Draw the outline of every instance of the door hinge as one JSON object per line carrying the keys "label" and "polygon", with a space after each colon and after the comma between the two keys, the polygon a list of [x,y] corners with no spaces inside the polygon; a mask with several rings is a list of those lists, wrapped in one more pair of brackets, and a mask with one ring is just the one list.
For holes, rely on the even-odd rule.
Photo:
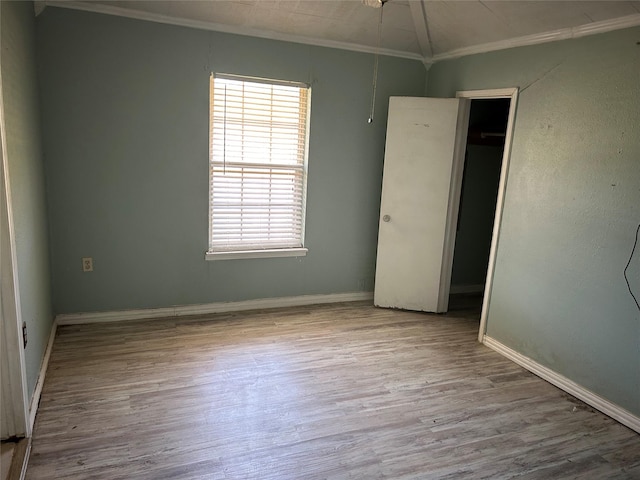
{"label": "door hinge", "polygon": [[27,326],[26,322],[23,322],[22,328],[23,344],[23,348],[25,348],[26,350],[27,342]]}

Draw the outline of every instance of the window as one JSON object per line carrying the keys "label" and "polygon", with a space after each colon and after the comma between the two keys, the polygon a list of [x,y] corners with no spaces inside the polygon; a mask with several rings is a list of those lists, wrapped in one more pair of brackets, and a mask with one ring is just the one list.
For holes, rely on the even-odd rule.
{"label": "window", "polygon": [[305,256],[304,237],[310,90],[307,85],[294,83],[215,74],[210,79],[210,149],[209,248],[206,259],[247,258],[269,256]]}

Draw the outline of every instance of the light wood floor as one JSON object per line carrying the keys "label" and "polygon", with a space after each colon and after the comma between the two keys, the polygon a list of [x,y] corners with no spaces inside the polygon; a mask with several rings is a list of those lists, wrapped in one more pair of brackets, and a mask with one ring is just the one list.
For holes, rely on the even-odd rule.
{"label": "light wood floor", "polygon": [[5,442],[3,441],[0,445],[0,480],[7,480],[8,478],[16,443],[12,442]]}
{"label": "light wood floor", "polygon": [[18,440],[12,440],[2,441],[0,445],[0,480],[20,480],[29,444],[29,440],[25,438],[22,438]]}
{"label": "light wood floor", "polygon": [[377,309],[360,303],[128,323],[59,327],[36,421],[27,479],[434,479],[520,478],[525,479],[621,479],[640,478],[640,436],[571,397],[476,342],[478,319],[466,310],[458,310],[450,317]]}

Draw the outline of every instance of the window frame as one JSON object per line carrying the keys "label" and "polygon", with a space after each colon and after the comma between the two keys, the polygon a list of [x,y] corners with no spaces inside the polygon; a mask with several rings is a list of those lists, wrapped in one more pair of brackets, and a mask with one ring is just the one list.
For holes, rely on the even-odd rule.
{"label": "window frame", "polygon": [[[205,256],[205,260],[222,260],[279,257],[295,257],[306,256],[308,249],[305,245],[308,167],[311,107],[311,85],[306,83],[220,73],[211,73],[210,78],[209,118],[209,145],[208,164],[209,168],[208,183],[208,246]],[[301,172],[302,172],[300,209],[301,213],[300,246],[282,247],[272,247],[267,244],[262,248],[243,249],[240,245],[235,248],[220,248],[216,249],[212,246],[213,236],[213,211],[214,139],[213,135],[214,119],[214,83],[216,78],[236,81],[257,83],[264,85],[275,85],[300,88],[306,90],[306,114],[304,135],[304,148]],[[264,162],[265,167],[269,166],[269,162]]]}

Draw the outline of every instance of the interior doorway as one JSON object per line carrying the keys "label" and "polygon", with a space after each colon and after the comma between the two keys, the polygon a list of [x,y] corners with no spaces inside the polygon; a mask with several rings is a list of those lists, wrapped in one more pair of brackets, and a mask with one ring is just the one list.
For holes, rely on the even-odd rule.
{"label": "interior doorway", "polygon": [[470,99],[469,121],[466,139],[466,146],[454,249],[450,291],[450,311],[460,309],[480,320],[479,341],[484,337],[492,284],[498,233],[500,227],[510,152],[518,89],[458,92],[457,97]]}
{"label": "interior doorway", "polygon": [[479,322],[488,265],[491,242],[506,133],[510,100],[505,98],[471,100],[461,191],[452,269],[450,293],[450,310],[454,311],[458,309],[477,311],[477,317]]}
{"label": "interior doorway", "polygon": [[[449,311],[449,297],[464,166],[464,156],[469,130],[468,125],[471,102],[475,99],[506,99],[509,105],[506,131],[500,143],[504,143],[493,222],[480,320],[480,339],[483,339],[487,307],[490,296],[496,248],[502,210],[515,112],[517,88],[457,93],[458,98],[390,97],[380,213],[374,296],[374,306],[438,313]],[[479,132],[483,138],[501,137],[503,132]]]}

